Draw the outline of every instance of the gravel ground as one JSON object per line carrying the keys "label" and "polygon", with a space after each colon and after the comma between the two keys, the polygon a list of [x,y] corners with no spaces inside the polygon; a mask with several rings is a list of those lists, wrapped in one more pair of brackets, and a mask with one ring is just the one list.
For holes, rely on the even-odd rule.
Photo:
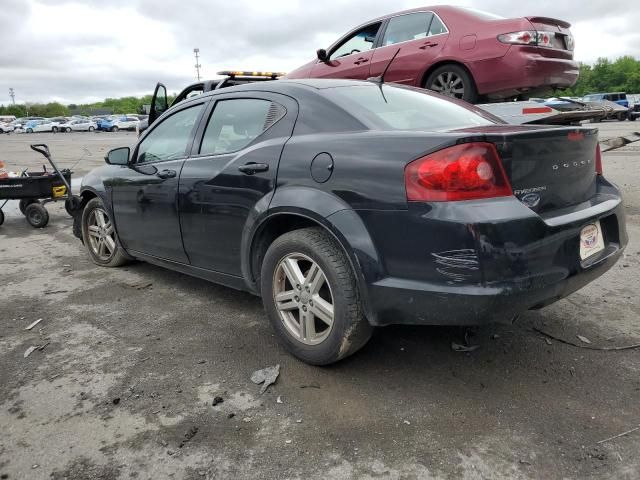
{"label": "gravel ground", "polygon": [[[586,336],[594,347],[640,343],[640,274],[640,170],[633,146],[604,157],[605,174],[624,189],[630,241],[624,260],[590,286],[541,311],[525,313],[516,324],[477,328],[471,340],[480,348],[470,353],[452,352],[451,341],[460,341],[464,331],[456,328],[390,327],[379,330],[360,353],[330,368],[312,368],[293,359],[278,344],[256,297],[142,263],[114,270],[95,267],[71,232],[71,220],[60,205],[50,205],[51,223],[45,230],[33,230],[12,207],[0,234],[0,479],[137,479],[289,478],[293,479],[410,478],[515,479],[593,478],[640,479],[640,430],[602,443],[598,442],[640,425],[640,350],[603,351],[578,348],[541,336],[534,327],[586,347],[576,336]],[[27,146],[30,141],[49,143],[54,156],[64,167],[73,165],[78,177],[100,163],[107,149],[135,142],[135,133],[9,135],[0,137],[0,158],[15,168],[43,163]],[[253,370],[280,363],[280,378],[263,396],[249,378]],[[599,124],[603,138],[634,131],[634,122]],[[24,328],[41,317],[42,321],[29,332]],[[41,346],[25,359],[24,354],[30,346]],[[212,405],[218,395],[224,402]]]}

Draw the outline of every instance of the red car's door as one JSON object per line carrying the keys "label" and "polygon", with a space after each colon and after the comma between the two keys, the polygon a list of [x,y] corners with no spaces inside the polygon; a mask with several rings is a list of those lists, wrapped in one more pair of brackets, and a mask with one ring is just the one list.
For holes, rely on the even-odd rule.
{"label": "red car's door", "polygon": [[422,76],[426,69],[437,60],[450,34],[437,15],[430,12],[415,12],[390,18],[385,28],[380,46],[374,51],[369,74],[374,77],[381,75],[395,53],[400,50],[390,67],[385,76],[385,81],[393,82],[410,85],[421,86]]}
{"label": "red car's door", "polygon": [[335,78],[358,79],[366,79],[370,76],[369,73],[371,61],[373,54],[373,48],[382,22],[379,22],[362,28],[346,36],[329,50],[327,61],[319,61],[313,67],[310,74],[310,78]]}

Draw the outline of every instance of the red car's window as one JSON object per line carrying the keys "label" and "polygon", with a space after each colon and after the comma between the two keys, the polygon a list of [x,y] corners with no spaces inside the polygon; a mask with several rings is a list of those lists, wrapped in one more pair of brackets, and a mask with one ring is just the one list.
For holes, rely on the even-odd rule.
{"label": "red car's window", "polygon": [[365,52],[372,49],[381,23],[377,23],[365,27],[361,29],[348,38],[331,53],[330,60],[349,55],[353,53],[358,53]]}
{"label": "red car's window", "polygon": [[385,46],[408,41],[416,40],[427,36],[433,14],[428,12],[416,12],[418,13],[408,14],[392,17],[389,21],[386,28],[382,45]]}

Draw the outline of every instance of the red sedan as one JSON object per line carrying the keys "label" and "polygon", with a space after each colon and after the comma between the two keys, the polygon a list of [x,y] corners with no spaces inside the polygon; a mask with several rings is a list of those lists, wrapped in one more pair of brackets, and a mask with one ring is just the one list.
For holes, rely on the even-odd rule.
{"label": "red sedan", "polygon": [[365,79],[380,75],[396,52],[400,50],[385,76],[386,81],[426,88],[473,103],[480,101],[497,101],[522,96],[541,96],[555,88],[566,88],[575,84],[579,74],[578,64],[573,59],[574,41],[567,22],[545,17],[529,17],[510,19],[464,7],[440,6],[413,9],[381,17],[357,27],[342,37],[329,48],[318,50],[316,59],[288,74],[286,78],[336,78]]}

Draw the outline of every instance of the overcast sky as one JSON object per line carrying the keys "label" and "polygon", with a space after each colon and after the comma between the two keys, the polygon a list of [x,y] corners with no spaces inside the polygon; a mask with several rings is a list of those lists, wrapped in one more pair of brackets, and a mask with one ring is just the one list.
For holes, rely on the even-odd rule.
{"label": "overcast sky", "polygon": [[[0,105],[9,103],[8,88],[15,88],[17,102],[34,101],[88,102],[113,97],[150,93],[157,80],[163,80],[171,91],[176,92],[195,80],[193,48],[200,47],[203,77],[211,78],[221,69],[258,69],[288,71],[312,59],[317,48],[326,47],[352,27],[381,15],[428,4],[419,0],[79,0],[0,0]],[[549,16],[570,21],[576,41],[576,59],[591,63],[601,56],[612,58],[627,54],[640,58],[640,0],[538,0],[534,2],[511,0],[455,0],[452,4],[471,6],[507,17],[532,15]]]}

